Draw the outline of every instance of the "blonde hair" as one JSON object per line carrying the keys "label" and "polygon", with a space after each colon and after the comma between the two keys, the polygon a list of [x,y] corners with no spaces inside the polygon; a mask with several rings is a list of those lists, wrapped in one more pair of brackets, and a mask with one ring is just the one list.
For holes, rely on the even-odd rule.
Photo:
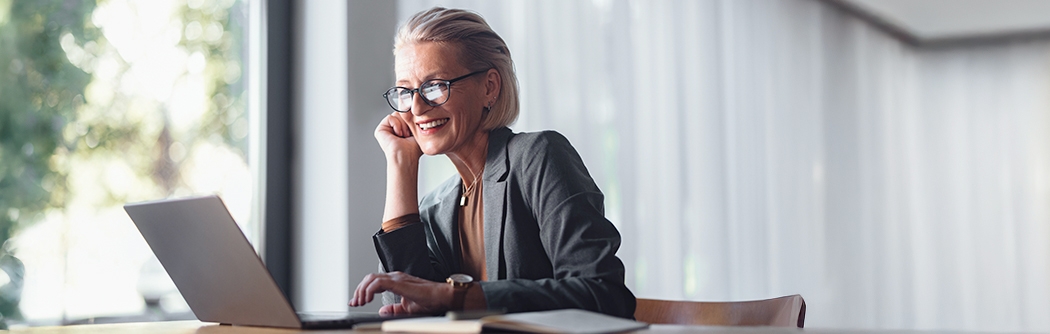
{"label": "blonde hair", "polygon": [[501,89],[495,102],[483,119],[481,126],[485,131],[511,125],[519,115],[518,85],[509,49],[503,39],[491,29],[482,16],[472,11],[435,7],[414,15],[398,29],[394,44],[394,53],[404,46],[420,42],[436,42],[447,43],[459,49],[459,58],[462,65],[472,72],[494,68],[501,77]]}

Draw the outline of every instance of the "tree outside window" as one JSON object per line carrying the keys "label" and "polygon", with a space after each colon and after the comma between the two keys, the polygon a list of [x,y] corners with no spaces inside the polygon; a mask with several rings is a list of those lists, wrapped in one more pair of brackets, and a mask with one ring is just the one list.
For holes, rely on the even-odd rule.
{"label": "tree outside window", "polygon": [[179,309],[179,298],[121,207],[124,203],[204,193],[220,193],[228,203],[236,219],[242,224],[250,222],[249,210],[253,189],[247,161],[248,118],[244,68],[246,11],[242,1],[160,1],[0,0],[0,239],[0,327],[7,328],[10,324],[73,323],[79,319],[109,317],[141,320],[142,313],[161,320],[168,308]]}

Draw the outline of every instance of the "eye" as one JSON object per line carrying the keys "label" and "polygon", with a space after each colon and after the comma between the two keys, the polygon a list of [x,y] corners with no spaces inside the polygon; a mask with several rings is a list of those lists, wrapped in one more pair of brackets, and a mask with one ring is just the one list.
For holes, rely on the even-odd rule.
{"label": "eye", "polygon": [[442,98],[444,95],[444,91],[441,84],[428,84],[421,89],[423,94],[427,100],[434,102],[441,102]]}
{"label": "eye", "polygon": [[411,90],[405,89],[400,89],[397,93],[398,100],[403,104],[410,105],[412,101],[413,93]]}

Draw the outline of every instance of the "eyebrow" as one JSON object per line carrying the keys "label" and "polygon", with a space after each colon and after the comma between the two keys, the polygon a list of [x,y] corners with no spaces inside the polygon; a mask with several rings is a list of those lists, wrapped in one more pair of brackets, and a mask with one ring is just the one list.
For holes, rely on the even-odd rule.
{"label": "eyebrow", "polygon": [[[430,74],[424,77],[425,79],[420,82],[426,82],[432,80],[446,80],[443,75],[443,74],[445,74],[440,72],[444,70],[438,70],[438,71]],[[395,85],[400,86],[408,83],[408,80],[402,79],[395,82]]]}

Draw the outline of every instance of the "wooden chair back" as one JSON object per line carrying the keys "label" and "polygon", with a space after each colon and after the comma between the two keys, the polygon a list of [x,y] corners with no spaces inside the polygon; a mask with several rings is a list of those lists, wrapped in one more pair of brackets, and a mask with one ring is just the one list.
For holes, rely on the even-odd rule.
{"label": "wooden chair back", "polygon": [[804,324],[806,305],[801,295],[791,295],[777,298],[763,300],[732,302],[704,302],[646,299],[638,298],[635,314],[635,318],[639,321],[654,324],[676,324],[726,326],[763,326],[794,327],[803,328]]}

